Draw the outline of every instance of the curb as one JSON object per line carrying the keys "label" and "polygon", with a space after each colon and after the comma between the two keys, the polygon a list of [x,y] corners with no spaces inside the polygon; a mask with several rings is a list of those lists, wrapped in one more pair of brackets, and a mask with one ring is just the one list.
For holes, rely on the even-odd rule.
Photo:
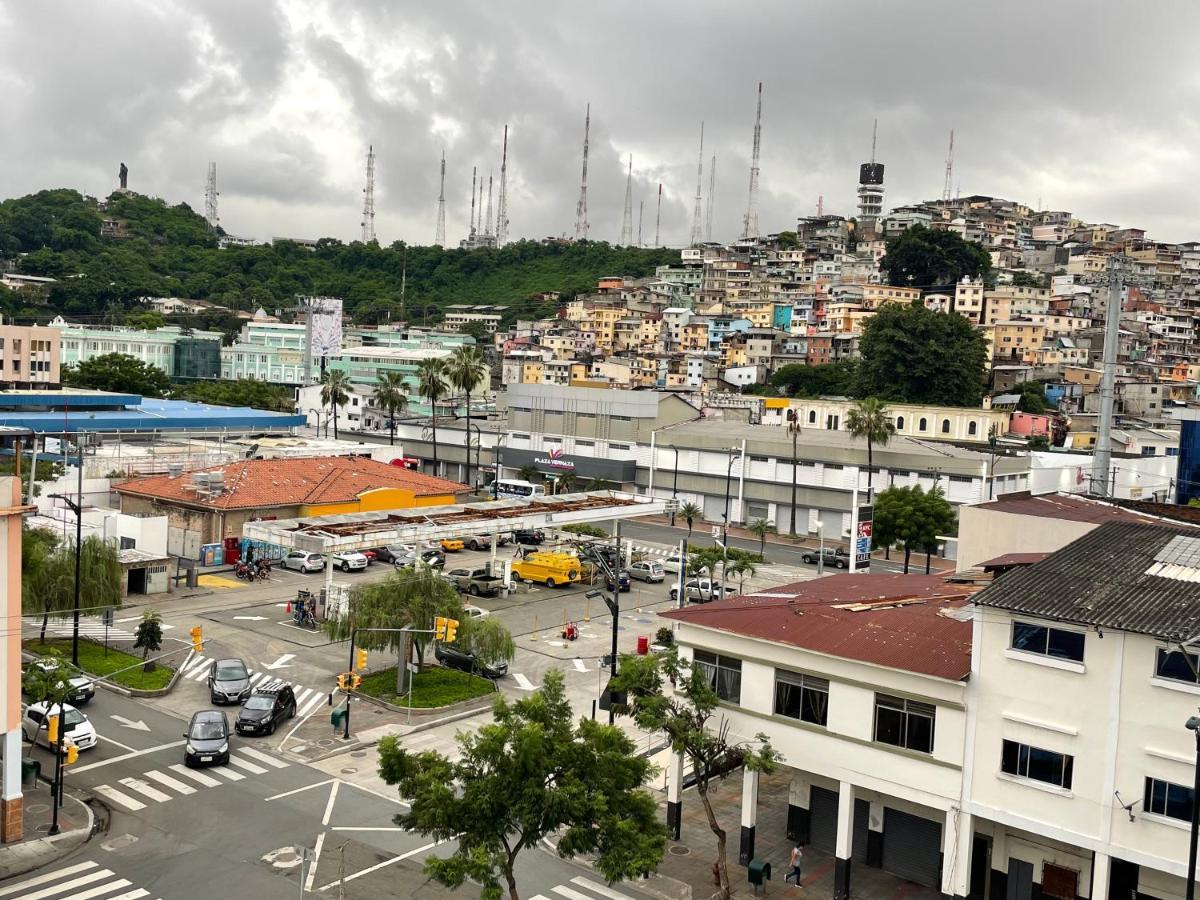
{"label": "curb", "polygon": [[[128,688],[117,685],[107,681],[98,680],[93,682],[95,687],[129,698],[153,698],[165,696],[171,692],[182,675],[187,663],[193,657],[189,655],[182,664],[173,670],[173,674],[167,685],[163,688],[155,690],[145,690]],[[22,648],[22,662],[31,662],[42,657],[29,652]],[[105,677],[81,670],[83,674],[98,679]]]}
{"label": "curb", "polygon": [[[89,805],[72,794],[65,794],[65,798],[82,806],[86,813],[87,819],[86,826],[62,833],[53,837],[47,836],[33,840],[45,842],[42,847],[53,847],[56,852],[47,852],[38,856],[45,856],[24,867],[17,867],[10,871],[0,871],[0,879],[10,879],[19,877],[48,866],[61,859],[75,852],[88,843],[97,831],[95,814]],[[29,846],[33,841],[0,846],[0,857],[4,856],[4,850],[24,846]],[[71,839],[80,838],[61,853],[56,851],[61,844],[72,843]]]}

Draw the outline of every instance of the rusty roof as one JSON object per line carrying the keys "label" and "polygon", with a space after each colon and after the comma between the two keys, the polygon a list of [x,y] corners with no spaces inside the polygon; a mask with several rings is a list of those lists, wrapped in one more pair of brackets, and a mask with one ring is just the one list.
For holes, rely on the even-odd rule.
{"label": "rusty roof", "polygon": [[1156,521],[1157,517],[1120,507],[1108,502],[1093,499],[1080,495],[1057,492],[1039,495],[1034,495],[1028,492],[1018,492],[1001,496],[995,500],[975,505],[976,508],[1018,515],[1024,515],[1100,524],[1115,521],[1149,523]]}
{"label": "rusty roof", "polygon": [[[194,471],[177,476],[155,476],[136,479],[116,485],[114,489],[119,493],[216,509],[239,509],[350,502],[372,489],[392,488],[410,491],[417,497],[461,494],[471,490],[467,485],[359,457],[301,457],[303,458],[249,460]],[[212,475],[223,476],[223,483],[198,484],[197,473],[201,482]]]}
{"label": "rusty roof", "polygon": [[949,583],[942,575],[844,574],[783,585],[754,593],[659,614],[689,624],[789,645],[820,653],[955,681],[965,680],[970,671],[972,624],[965,608],[967,598],[978,589],[974,584]]}
{"label": "rusty roof", "polygon": [[1010,553],[979,563],[977,567],[986,569],[993,568],[1002,568],[1031,565],[1044,559],[1050,554],[1043,552],[1029,552],[1027,553]]}

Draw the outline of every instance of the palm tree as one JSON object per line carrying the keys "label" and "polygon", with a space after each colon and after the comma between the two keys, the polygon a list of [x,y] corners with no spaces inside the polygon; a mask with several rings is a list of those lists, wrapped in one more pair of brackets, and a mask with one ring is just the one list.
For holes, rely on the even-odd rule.
{"label": "palm tree", "polygon": [[470,471],[471,392],[490,376],[490,368],[479,350],[474,345],[462,345],[453,352],[446,365],[446,378],[449,385],[464,392],[466,411],[467,457],[466,461],[468,476]]}
{"label": "palm tree", "polygon": [[755,563],[749,559],[741,558],[728,565],[726,573],[735,575],[739,580],[739,594],[744,593],[744,585],[747,577],[754,577],[757,573],[757,567]]}
{"label": "palm tree", "polygon": [[322,385],[321,396],[321,405],[331,407],[334,429],[334,438],[338,440],[338,407],[346,404],[350,397],[351,383],[348,375],[345,371],[338,369],[327,369],[321,376],[320,381]]}
{"label": "palm tree", "polygon": [[684,519],[687,525],[687,537],[689,541],[692,535],[694,520],[702,517],[703,511],[699,505],[693,502],[686,502],[681,504],[678,511],[680,516]]}
{"label": "palm tree", "polygon": [[759,518],[752,521],[748,527],[748,530],[760,539],[760,555],[765,559],[765,540],[767,535],[775,533],[777,530],[774,524],[763,518]]}
{"label": "palm tree", "polygon": [[519,480],[535,483],[540,480],[540,473],[534,465],[530,464],[526,464],[518,470],[517,475]]}
{"label": "palm tree", "polygon": [[896,428],[889,416],[889,410],[886,403],[875,397],[869,397],[855,402],[849,411],[846,419],[847,429],[852,436],[866,438],[868,453],[868,503],[873,500],[872,478],[873,474],[873,448],[874,444],[885,445]]}
{"label": "palm tree", "polygon": [[389,428],[389,442],[394,446],[395,432],[395,420],[397,416],[406,412],[408,405],[408,400],[403,377],[398,372],[380,372],[374,392],[374,404],[387,415]]}
{"label": "palm tree", "polygon": [[433,452],[434,474],[438,472],[438,452],[436,428],[436,407],[439,400],[443,399],[448,391],[448,386],[445,359],[436,358],[422,361],[418,366],[418,379],[419,393],[429,399],[431,410],[430,414],[431,420]]}

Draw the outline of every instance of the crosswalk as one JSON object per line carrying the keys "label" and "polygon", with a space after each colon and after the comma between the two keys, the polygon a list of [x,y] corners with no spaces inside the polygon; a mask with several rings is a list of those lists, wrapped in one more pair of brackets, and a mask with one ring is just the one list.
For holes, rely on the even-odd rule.
{"label": "crosswalk", "polygon": [[[310,713],[319,706],[327,702],[328,692],[305,686],[297,682],[289,682],[265,671],[249,671],[251,689],[267,689],[287,685],[292,687],[296,697],[297,716],[302,717]],[[185,663],[182,678],[198,683],[204,683],[207,678],[213,659],[198,653]]]}
{"label": "crosswalk", "polygon": [[152,897],[150,892],[133,884],[95,861],[83,861],[28,878],[19,882],[0,887],[0,898],[11,898],[15,900],[141,900]]}
{"label": "crosswalk", "polygon": [[[181,796],[186,797],[201,791],[244,780],[248,777],[265,775],[270,771],[289,767],[289,763],[250,747],[233,746],[228,765],[194,770],[181,763],[164,766],[139,773],[138,777],[126,777],[109,784],[96,785],[91,789],[109,803],[127,812],[138,812],[153,803],[164,803]],[[0,890],[0,899],[5,896]]]}
{"label": "crosswalk", "polygon": [[570,882],[554,886],[550,891],[554,898],[539,894],[533,895],[529,900],[556,900],[556,898],[565,898],[565,900],[597,900],[602,897],[606,900],[636,900],[635,895],[614,889],[606,884],[581,876],[571,878]]}

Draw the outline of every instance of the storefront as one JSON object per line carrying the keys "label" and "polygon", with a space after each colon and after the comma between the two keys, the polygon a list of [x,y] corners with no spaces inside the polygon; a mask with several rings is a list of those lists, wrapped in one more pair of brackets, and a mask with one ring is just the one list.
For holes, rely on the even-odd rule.
{"label": "storefront", "polygon": [[599,458],[574,454],[568,455],[559,450],[532,450],[517,448],[501,447],[500,461],[503,477],[512,478],[522,467],[531,466],[550,482],[573,481],[573,490],[584,490],[591,482],[602,481],[613,489],[634,489],[638,463],[634,460],[619,460]]}

